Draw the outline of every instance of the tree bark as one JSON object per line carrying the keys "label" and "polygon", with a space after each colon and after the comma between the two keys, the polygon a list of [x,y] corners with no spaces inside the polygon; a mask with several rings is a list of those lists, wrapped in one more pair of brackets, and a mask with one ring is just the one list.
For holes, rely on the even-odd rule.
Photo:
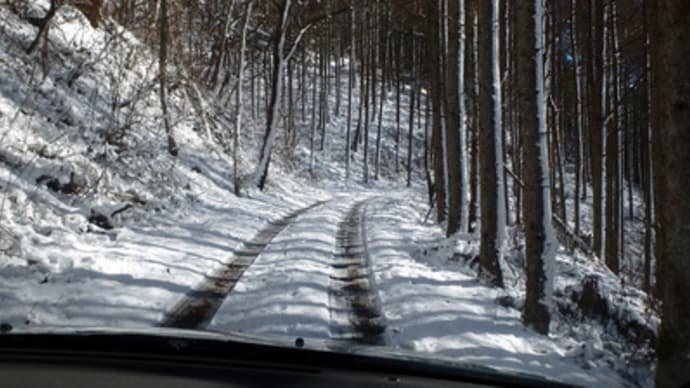
{"label": "tree bark", "polygon": [[582,92],[582,73],[580,55],[578,42],[577,15],[577,0],[571,0],[571,32],[572,50],[575,85],[575,120],[576,132],[575,139],[576,155],[575,178],[574,211],[574,234],[580,236],[580,196],[581,178],[583,175],[583,115]]}
{"label": "tree bark", "polygon": [[280,22],[276,24],[275,39],[273,50],[273,65],[270,101],[267,106],[266,130],[264,134],[263,143],[261,150],[260,159],[255,175],[255,181],[258,188],[263,191],[268,174],[273,144],[275,140],[277,130],[276,126],[278,119],[279,102],[281,99],[283,76],[285,64],[284,49],[291,5],[291,0],[283,0],[281,3]]}
{"label": "tree bark", "polygon": [[49,9],[44,17],[40,20],[39,25],[39,30],[36,36],[25,52],[29,55],[33,53],[43,37],[47,35],[50,23],[60,6],[59,0],[51,0]]}
{"label": "tree bark", "polygon": [[468,188],[465,149],[464,75],[464,0],[449,0],[448,5],[448,66],[446,85],[446,152],[448,188],[448,216],[446,232],[448,236],[460,231],[465,232],[467,227],[467,204],[468,200],[467,189]]}
{"label": "tree bark", "polygon": [[432,125],[431,142],[432,158],[434,181],[434,191],[436,211],[436,220],[440,223],[444,221],[446,216],[446,208],[445,181],[443,145],[442,103],[440,69],[441,58],[439,39],[439,0],[434,0],[430,2],[429,23],[429,29],[427,32],[427,43],[431,53],[428,63],[429,69],[428,73],[431,77],[432,117]]}
{"label": "tree bark", "polygon": [[654,50],[652,60],[654,96],[652,101],[658,126],[654,134],[654,194],[656,241],[656,257],[663,268],[657,281],[662,283],[662,319],[657,349],[656,387],[673,387],[686,386],[690,381],[690,302],[690,256],[690,203],[687,199],[690,188],[690,131],[687,126],[690,121],[690,79],[687,72],[690,67],[690,8],[686,0],[658,0],[654,9],[654,22],[651,46]]}
{"label": "tree bark", "polygon": [[350,53],[348,79],[348,101],[347,122],[346,143],[345,147],[346,157],[346,179],[349,179],[350,175],[350,153],[351,149],[350,145],[351,141],[352,115],[352,92],[355,82],[354,77],[356,64],[355,47],[356,43],[355,38],[355,19],[356,15],[355,11],[354,0],[351,0],[350,9],[351,7],[350,32]]}
{"label": "tree bark", "polygon": [[240,195],[241,186],[238,168],[238,158],[240,142],[241,119],[243,104],[242,93],[243,89],[242,87],[245,59],[245,55],[247,31],[253,7],[253,1],[250,1],[246,7],[242,31],[241,44],[240,48],[236,92],[235,128],[235,132],[233,138],[233,161],[234,187],[235,195]]}
{"label": "tree bark", "polygon": [[159,36],[160,40],[159,45],[159,95],[161,106],[165,130],[167,135],[168,147],[168,152],[175,158],[178,154],[178,149],[173,135],[168,112],[166,92],[167,90],[167,59],[168,33],[167,10],[167,0],[160,0],[159,30]]}
{"label": "tree bark", "polygon": [[547,165],[547,136],[544,93],[543,53],[544,41],[542,22],[543,14],[543,6],[541,0],[516,2],[517,12],[517,25],[521,26],[522,32],[517,41],[517,63],[519,103],[519,110],[521,114],[522,156],[524,184],[523,217],[525,228],[525,250],[527,263],[526,297],[522,317],[524,324],[542,334],[548,334],[551,314],[554,261],[556,245],[553,235],[551,220],[549,173]]}
{"label": "tree bark", "polygon": [[503,287],[503,282],[500,265],[502,260],[505,237],[505,223],[503,179],[503,162],[501,146],[501,114],[498,34],[499,20],[498,0],[480,1],[478,7],[478,49],[480,124],[483,134],[479,139],[481,204],[480,208],[481,212],[479,271],[479,275],[494,286]]}
{"label": "tree bark", "polygon": [[592,207],[593,211],[592,220],[592,243],[595,254],[600,257],[602,256],[602,222],[603,182],[602,163],[603,131],[602,127],[604,120],[602,109],[602,96],[601,91],[605,82],[602,75],[603,62],[602,58],[603,28],[603,0],[590,0],[590,22],[591,26],[589,40],[589,53],[591,69],[588,73],[588,80],[590,95],[590,105],[591,109],[589,122],[590,132],[590,163],[592,182]]}

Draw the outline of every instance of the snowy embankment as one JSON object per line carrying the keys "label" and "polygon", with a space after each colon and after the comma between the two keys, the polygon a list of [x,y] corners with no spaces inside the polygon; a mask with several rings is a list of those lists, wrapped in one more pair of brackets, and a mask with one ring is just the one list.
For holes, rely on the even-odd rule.
{"label": "snowy embankment", "polygon": [[[81,14],[68,6],[62,7],[51,24],[47,54],[26,55],[25,50],[38,30],[4,6],[0,6],[0,278],[0,320],[18,330],[41,325],[148,326],[158,323],[168,309],[268,221],[329,196],[324,192],[287,179],[271,183],[272,194],[253,193],[254,199],[238,198],[232,194],[231,158],[207,134],[197,130],[200,126],[188,97],[180,92],[172,94],[174,131],[181,155],[176,160],[167,155],[154,83],[155,56],[133,36],[110,22],[104,29],[93,29]],[[132,206],[112,219],[114,229],[102,229],[88,221],[93,211],[107,215],[128,205]],[[55,179],[64,187],[73,182],[75,191],[50,189],[45,181]],[[30,4],[25,13],[40,15],[41,2]],[[243,159],[252,160],[252,154],[243,154]],[[296,199],[295,192],[307,195]]]}
{"label": "snowy embankment", "polygon": [[[466,235],[453,243],[446,239],[441,229],[421,222],[425,209],[421,209],[416,199],[390,198],[373,201],[368,208],[366,224],[369,252],[392,346],[451,358],[460,362],[483,365],[501,369],[546,375],[558,380],[590,387],[610,387],[627,385],[619,374],[625,366],[618,353],[602,346],[601,327],[579,324],[588,327],[589,331],[583,329],[578,339],[565,329],[567,324],[557,315],[554,334],[542,337],[521,324],[518,291],[511,297],[503,290],[485,286],[478,281],[476,269],[463,262],[467,258],[475,257],[478,250],[478,236]],[[452,256],[455,243],[458,255]],[[568,259],[560,256],[558,261]]]}

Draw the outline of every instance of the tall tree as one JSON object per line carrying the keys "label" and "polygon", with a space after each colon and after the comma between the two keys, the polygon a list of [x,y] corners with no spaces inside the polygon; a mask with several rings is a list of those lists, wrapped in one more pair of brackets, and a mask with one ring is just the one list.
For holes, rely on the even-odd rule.
{"label": "tall tree", "polygon": [[490,1],[480,1],[478,5],[478,50],[480,125],[483,135],[479,137],[480,189],[481,193],[480,218],[481,223],[480,232],[481,239],[479,260],[480,266],[479,274],[496,286],[503,287],[503,282],[500,266],[505,238],[505,223],[503,179],[503,162],[501,146],[501,100],[499,65],[499,0]]}
{"label": "tall tree", "polygon": [[522,137],[522,157],[524,182],[523,207],[523,221],[525,228],[525,249],[527,264],[526,298],[522,316],[524,324],[543,334],[548,334],[551,315],[551,305],[554,270],[554,260],[556,245],[551,224],[550,190],[549,173],[547,163],[547,135],[544,94],[544,74],[543,53],[544,41],[542,21],[543,17],[543,5],[541,0],[518,1],[516,10],[517,25],[521,26],[522,32],[517,41],[518,100],[520,115],[520,129]]}
{"label": "tall tree", "polygon": [[478,139],[479,135],[478,126],[478,98],[479,92],[477,78],[478,71],[477,64],[477,10],[478,0],[467,0],[467,11],[465,16],[466,46],[465,54],[466,52],[467,65],[465,68],[465,86],[466,96],[465,101],[469,139],[470,161],[468,166],[469,184],[469,192],[470,194],[468,216],[468,230],[474,231],[478,211],[479,201],[478,166]]}
{"label": "tall tree", "polygon": [[274,35],[272,81],[269,107],[267,106],[266,128],[258,166],[255,175],[255,181],[258,188],[263,190],[268,173],[272,150],[276,138],[279,104],[281,98],[284,68],[285,68],[285,45],[291,5],[291,0],[283,0],[280,4],[280,18],[276,26]]}
{"label": "tall tree", "polygon": [[580,197],[581,179],[584,174],[583,171],[583,117],[582,86],[582,62],[580,57],[577,22],[577,0],[571,0],[571,15],[570,24],[571,44],[575,83],[575,122],[576,130],[575,139],[576,143],[575,148],[576,155],[575,178],[574,211],[574,231],[575,235],[580,235]]}
{"label": "tall tree", "polygon": [[590,163],[592,182],[592,241],[593,249],[596,255],[602,257],[603,216],[603,172],[602,153],[604,132],[602,128],[604,121],[604,111],[602,107],[602,99],[605,82],[602,72],[603,64],[603,33],[604,23],[603,0],[590,0],[590,23],[589,48],[590,68],[588,72],[588,85],[590,93],[590,104],[591,108],[589,120],[590,134]]}
{"label": "tall tree", "polygon": [[431,143],[434,184],[434,189],[436,212],[436,219],[439,223],[445,220],[446,214],[446,204],[445,165],[444,157],[442,112],[443,108],[441,88],[442,90],[442,84],[440,67],[442,62],[442,56],[440,44],[440,13],[441,9],[440,4],[441,0],[432,0],[430,3],[428,27],[426,34],[427,43],[430,49],[430,57],[427,62],[428,66],[428,73],[431,79],[432,120]]}
{"label": "tall tree", "polygon": [[286,37],[290,19],[291,0],[282,0],[280,4],[280,16],[274,33],[274,37],[272,57],[273,61],[270,73],[271,77],[270,88],[271,86],[270,98],[267,102],[266,111],[266,128],[260,153],[259,163],[254,174],[254,182],[259,189],[263,191],[268,174],[272,151],[277,133],[277,124],[279,117],[279,109],[282,96],[285,68],[287,62],[294,53],[303,35],[311,26],[311,24],[304,25],[293,41],[290,50],[286,53]]}
{"label": "tall tree", "polygon": [[468,190],[465,139],[464,78],[464,0],[449,0],[448,5],[448,53],[447,58],[448,66],[446,86],[446,137],[446,159],[448,187],[448,204],[447,235],[451,235],[458,231],[466,231],[468,214]]}
{"label": "tall tree", "polygon": [[[605,220],[604,251],[606,264],[615,274],[619,274],[619,253],[618,212],[619,208],[618,181],[619,170],[618,159],[618,130],[616,118],[605,120],[605,170],[606,174],[605,197]],[[617,71],[616,67],[614,43],[613,1],[604,7],[604,30],[606,66],[605,92],[606,94],[605,103],[611,113],[611,117],[617,117],[618,101],[616,82]]]}
{"label": "tall tree", "polygon": [[690,67],[690,7],[686,0],[657,0],[654,9],[652,44],[654,50],[652,60],[654,96],[653,102],[658,126],[654,136],[654,170],[656,230],[656,256],[663,269],[659,280],[662,284],[662,322],[657,347],[658,362],[656,372],[656,386],[661,387],[674,387],[687,386],[690,382],[689,358],[690,354],[690,267],[690,201],[686,200],[690,189],[690,131],[687,126],[690,121],[690,79],[687,72]]}
{"label": "tall tree", "polygon": [[234,183],[234,190],[236,195],[240,195],[240,180],[238,168],[238,158],[240,143],[241,117],[243,108],[242,88],[245,60],[245,55],[247,32],[252,11],[254,1],[250,0],[246,7],[242,31],[240,47],[237,79],[236,92],[235,128],[233,139],[233,161]]}
{"label": "tall tree", "polygon": [[356,16],[354,0],[351,0],[350,9],[350,52],[348,74],[348,100],[347,123],[346,141],[345,146],[346,150],[346,179],[349,179],[350,173],[350,151],[352,120],[352,93],[356,80],[354,79],[356,71],[356,64],[355,47],[356,43],[355,38],[355,20]]}
{"label": "tall tree", "polygon": [[168,39],[167,0],[160,0],[159,31],[159,94],[165,130],[167,135],[168,145],[168,152],[173,156],[178,156],[178,151],[177,146],[173,135],[168,112],[166,92],[167,90],[167,59]]}

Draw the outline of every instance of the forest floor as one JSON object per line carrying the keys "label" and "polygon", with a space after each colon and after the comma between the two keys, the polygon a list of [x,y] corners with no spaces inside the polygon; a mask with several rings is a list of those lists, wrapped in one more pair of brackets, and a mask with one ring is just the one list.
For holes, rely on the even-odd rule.
{"label": "forest floor", "polygon": [[[649,333],[656,333],[658,319],[641,290],[616,278],[600,261],[561,247],[557,255],[553,320],[548,337],[523,327],[519,313],[524,300],[523,242],[519,228],[511,227],[503,270],[506,289],[489,288],[476,278],[479,234],[459,234],[447,239],[441,226],[428,219],[424,181],[414,173],[412,187],[404,186],[405,166],[393,168],[395,152],[389,139],[381,150],[381,179],[362,184],[361,152],[353,156],[351,180],[344,179],[344,115],[332,116],[311,170],[307,121],[300,121],[300,141],[292,155],[278,150],[265,193],[244,187],[241,198],[233,195],[232,156],[222,144],[233,121],[207,101],[201,105],[211,113],[199,116],[191,93],[177,92],[170,96],[180,156],[175,159],[167,156],[155,91],[154,56],[132,36],[112,23],[94,30],[80,14],[67,6],[57,14],[44,51],[31,57],[24,52],[37,30],[22,17],[0,4],[0,321],[19,331],[58,327],[125,327],[175,326],[254,335],[310,339],[381,346],[505,370],[533,373],[584,386],[651,386],[653,379]],[[248,174],[257,158],[261,122],[246,119],[240,170]],[[580,309],[583,278],[596,277],[605,307],[592,317]],[[394,105],[389,101],[384,106],[383,134],[390,139],[395,131]],[[128,204],[132,207],[111,218],[113,228],[102,228],[93,224],[93,211],[108,215]],[[415,128],[413,164],[421,164],[422,129]],[[26,8],[26,14],[38,13],[45,0]],[[45,183],[57,179],[57,192]],[[76,183],[78,190],[70,192],[68,183]],[[401,147],[400,160],[406,160],[406,150]]]}

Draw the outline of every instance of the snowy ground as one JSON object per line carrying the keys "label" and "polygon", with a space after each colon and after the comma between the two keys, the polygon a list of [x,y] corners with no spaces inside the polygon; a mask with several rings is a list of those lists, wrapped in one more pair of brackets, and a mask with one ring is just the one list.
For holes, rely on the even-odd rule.
{"label": "snowy ground", "polygon": [[[180,92],[172,96],[176,137],[181,151],[177,161],[166,155],[155,92],[144,96],[136,85],[147,85],[155,75],[147,72],[153,57],[127,32],[114,41],[112,31],[94,30],[77,12],[65,6],[50,33],[49,58],[29,57],[23,51],[35,34],[35,28],[0,4],[0,320],[18,331],[45,326],[149,327],[158,324],[170,309],[271,221],[320,201],[327,201],[300,216],[269,243],[242,276],[210,322],[208,330],[243,332],[262,335],[333,339],[333,319],[328,293],[338,225],[356,202],[367,199],[363,228],[374,293],[386,326],[385,346],[452,358],[458,361],[539,374],[586,386],[651,386],[650,362],[636,361],[648,353],[647,345],[630,343],[614,323],[581,318],[571,297],[586,274],[598,275],[612,314],[626,322],[636,322],[656,331],[657,317],[646,309],[644,294],[629,285],[623,286],[599,263],[574,253],[559,250],[556,286],[557,311],[550,336],[541,336],[521,326],[519,309],[524,299],[524,277],[517,229],[506,262],[507,291],[487,287],[476,280],[477,235],[461,235],[446,240],[440,226],[426,222],[425,188],[417,175],[412,189],[404,187],[404,172],[398,176],[389,164],[382,168],[380,181],[361,184],[362,167],[361,152],[353,156],[352,180],[344,181],[344,117],[332,117],[323,151],[316,154],[315,169],[310,174],[308,140],[304,135],[290,164],[275,157],[266,194],[247,190],[240,199],[232,194],[231,156],[215,139],[225,135],[230,118],[216,112],[211,125],[195,115],[189,97]],[[71,172],[80,178],[88,189],[76,195],[54,192],[35,180],[46,173],[66,183]],[[246,122],[241,171],[248,173],[254,162],[259,123]],[[128,203],[135,206],[115,218],[115,229],[105,231],[87,222],[91,209],[108,213]],[[384,111],[384,134],[394,134],[394,108],[390,97]],[[114,95],[121,101],[135,101],[115,113],[111,109]],[[128,69],[119,62],[132,55],[140,57],[138,65]],[[125,131],[123,139],[106,143],[114,128]],[[382,152],[382,161],[390,160],[394,152],[389,140]],[[26,10],[32,15],[48,2],[41,0]],[[71,86],[67,83],[77,67],[83,69]],[[417,127],[415,146],[421,144],[422,134]],[[309,123],[298,123],[305,134]],[[404,141],[400,158],[406,158]],[[417,149],[413,163],[420,163]]]}

